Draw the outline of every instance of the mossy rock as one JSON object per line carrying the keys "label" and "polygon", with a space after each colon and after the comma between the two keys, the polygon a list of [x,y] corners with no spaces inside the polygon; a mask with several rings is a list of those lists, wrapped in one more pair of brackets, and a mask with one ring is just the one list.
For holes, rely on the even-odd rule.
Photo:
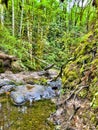
{"label": "mossy rock", "polygon": [[[86,84],[90,85],[89,86],[90,91],[89,95],[90,95],[92,99],[92,97],[98,90],[98,44],[97,40],[98,42],[98,37],[95,36],[95,34],[92,33],[94,32],[89,32],[88,34],[84,35],[81,39],[79,44],[75,50],[72,55],[68,54],[71,56],[75,57],[74,58],[72,61],[68,62],[63,70],[62,82],[64,86],[65,89],[66,87],[66,86],[70,88],[71,89],[76,86],[78,85],[78,86],[82,85],[82,80],[85,80],[82,78],[88,76],[84,73],[89,70],[89,72],[91,72],[90,78],[89,82],[88,80],[86,80]],[[84,91],[82,91],[80,95],[82,96],[80,97],[84,97],[86,96],[86,92]],[[97,36],[98,35],[97,32],[96,34]],[[95,67],[93,70],[94,65]],[[95,50],[95,55],[94,53]]]}
{"label": "mossy rock", "polygon": [[87,55],[89,54],[85,55],[81,55],[78,59],[77,57],[76,63],[77,61],[77,64],[82,64],[82,65],[90,63],[92,59],[92,55],[91,54]]}
{"label": "mossy rock", "polygon": [[81,56],[81,55],[85,55],[90,53],[94,48],[96,45],[96,40],[93,40],[93,33],[91,32],[82,37],[79,45],[75,50],[75,53],[73,55],[77,58]]}
{"label": "mossy rock", "polygon": [[63,87],[70,88],[71,89],[75,87],[76,87],[76,86],[79,81],[78,78],[79,80],[78,75],[79,74],[75,71],[69,71],[68,73],[64,73],[65,75],[64,77],[63,75],[62,81],[64,85]]}

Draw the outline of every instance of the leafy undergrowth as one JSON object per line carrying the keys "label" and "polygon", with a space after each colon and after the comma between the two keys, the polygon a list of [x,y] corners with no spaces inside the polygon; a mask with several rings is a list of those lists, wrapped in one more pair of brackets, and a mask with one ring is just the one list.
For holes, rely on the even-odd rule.
{"label": "leafy undergrowth", "polygon": [[[11,35],[6,28],[0,28],[0,51],[5,52],[7,54],[15,56],[19,59],[18,64],[19,64],[25,69],[34,70],[41,69],[41,65],[38,60],[39,59],[34,58],[37,57],[40,59],[41,59],[42,55],[42,53],[41,55],[43,49],[38,46],[40,45],[42,41],[41,40],[40,43],[37,43],[36,44],[36,48],[35,46],[32,42],[32,45],[30,42],[22,40],[12,36]],[[40,51],[38,50],[39,48],[40,50]],[[36,39],[39,40],[41,39]],[[38,42],[40,42],[38,41],[36,41]]]}

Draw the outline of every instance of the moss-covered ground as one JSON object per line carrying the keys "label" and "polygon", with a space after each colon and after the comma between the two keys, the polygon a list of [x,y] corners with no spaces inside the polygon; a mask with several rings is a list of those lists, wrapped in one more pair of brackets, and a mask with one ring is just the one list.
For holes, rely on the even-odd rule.
{"label": "moss-covered ground", "polygon": [[2,105],[2,107],[0,109],[0,127],[4,128],[2,129],[13,130],[54,130],[54,124],[49,121],[48,120],[50,114],[55,111],[55,105],[49,100],[44,100],[38,101],[33,103],[31,107],[28,102],[25,106],[19,106],[21,107],[14,106],[10,101],[8,97],[4,98],[5,96],[4,97],[0,98],[0,102]]}

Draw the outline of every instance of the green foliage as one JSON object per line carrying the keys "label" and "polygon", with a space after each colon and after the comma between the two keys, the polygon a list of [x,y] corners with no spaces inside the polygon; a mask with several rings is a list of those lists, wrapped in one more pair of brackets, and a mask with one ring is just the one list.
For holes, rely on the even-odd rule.
{"label": "green foliage", "polygon": [[29,51],[33,51],[30,49],[32,49],[32,45],[28,42],[20,40],[18,40],[14,37],[12,37],[8,31],[8,29],[7,31],[4,27],[3,30],[1,28],[0,33],[0,46],[1,50],[7,53],[15,56],[19,58],[22,62],[19,63],[20,65],[26,69],[26,67],[30,69],[36,69],[36,64],[35,66],[33,61],[36,59],[31,58],[32,56],[31,57],[31,52]]}
{"label": "green foliage", "polygon": [[[8,30],[8,32],[7,31],[3,32],[4,37],[2,40],[3,45],[0,45],[1,47],[9,53],[18,56],[24,63],[28,68],[33,69],[40,69],[46,66],[40,61],[43,60],[50,64],[51,62],[56,64],[56,66],[61,67],[64,61],[66,63],[70,56],[69,53],[71,50],[73,54],[74,48],[72,50],[73,45],[77,45],[78,44],[80,39],[79,38],[90,28],[90,24],[92,24],[94,19],[96,19],[96,9],[95,9],[88,4],[85,8],[82,8],[75,6],[69,11],[71,12],[67,12],[67,2],[61,3],[55,0],[49,0],[45,1],[45,0],[40,1],[34,0],[24,1],[24,6],[23,3],[18,1],[14,1],[14,13],[15,17],[14,21],[15,27],[15,37],[13,37],[9,34],[8,33],[12,33],[12,11],[12,2],[13,1],[9,0],[8,6],[9,8],[8,10],[4,10],[5,12],[5,26]],[[21,38],[19,32],[20,28],[20,24],[22,21],[22,25]],[[44,41],[44,40],[50,44],[47,45]],[[21,15],[21,14],[23,10],[23,19]],[[22,40],[17,40],[17,38],[19,38]]]}

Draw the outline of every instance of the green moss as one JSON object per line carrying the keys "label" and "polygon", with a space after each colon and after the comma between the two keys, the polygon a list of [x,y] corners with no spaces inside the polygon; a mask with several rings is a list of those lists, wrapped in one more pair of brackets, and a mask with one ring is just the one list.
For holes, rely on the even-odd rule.
{"label": "green moss", "polygon": [[94,109],[98,108],[98,93],[97,91],[94,95],[93,99],[91,103],[91,105]]}
{"label": "green moss", "polygon": [[93,97],[94,95],[98,90],[98,86],[94,85],[96,84],[91,84],[90,87],[90,92]]}
{"label": "green moss", "polygon": [[32,82],[30,83],[37,84],[46,85],[47,81],[47,78],[43,76],[42,77],[38,77],[34,76],[36,77],[31,77],[24,80],[28,83]]}
{"label": "green moss", "polygon": [[72,81],[77,78],[77,72],[75,71],[70,71],[68,74],[68,80],[71,81]]}
{"label": "green moss", "polygon": [[86,64],[90,62],[91,62],[92,58],[92,57],[91,53],[90,55],[86,54],[88,55],[82,55],[78,58],[77,58],[76,62],[78,63],[76,64]]}
{"label": "green moss", "polygon": [[89,32],[82,37],[81,39],[81,43],[86,42],[87,42],[89,38],[93,35],[92,31]]}
{"label": "green moss", "polygon": [[3,104],[7,102],[8,101],[8,97],[5,98],[4,96],[6,95],[4,93],[1,98],[0,96],[0,103],[4,103]]}
{"label": "green moss", "polygon": [[98,82],[98,78],[96,77],[95,77],[92,82],[94,83],[94,84]]}
{"label": "green moss", "polygon": [[[76,87],[77,84],[80,80],[79,76],[80,78],[80,71],[79,73],[78,68],[76,62],[72,61],[70,61],[66,66],[63,72],[63,76],[62,79],[63,86],[64,88],[68,88],[72,89]],[[76,70],[77,70],[77,71],[76,72]],[[79,80],[78,81],[78,79],[79,79]]]}
{"label": "green moss", "polygon": [[[63,71],[62,82],[64,86],[64,89],[74,89],[77,85],[79,88],[79,86],[88,84],[89,86],[89,94],[86,90],[82,90],[79,94],[79,96],[85,98],[87,95],[91,101],[92,99],[92,98],[98,91],[98,41],[98,33],[94,34],[92,33],[94,32],[89,32],[89,33],[85,35],[81,38],[80,42],[75,50],[72,55],[73,55],[74,59],[66,64],[66,65]],[[89,76],[89,73],[85,73],[88,71],[92,73]],[[96,102],[95,105],[97,102],[97,100],[94,101]],[[89,81],[86,79],[89,78]],[[95,55],[93,54],[95,51]]]}
{"label": "green moss", "polygon": [[97,66],[98,66],[98,59],[94,59],[92,62],[92,64],[93,64]]}
{"label": "green moss", "polygon": [[47,83],[47,79],[44,77],[43,76],[40,80],[40,84],[46,85]]}
{"label": "green moss", "polygon": [[81,92],[80,90],[79,96],[83,98],[85,98],[86,97],[88,93],[87,90],[82,90]]}
{"label": "green moss", "polygon": [[24,113],[20,111],[24,108],[22,107],[24,106],[18,107],[11,105],[9,101],[7,101],[7,104],[3,104],[2,114],[0,114],[1,117],[2,115],[2,121],[4,118],[5,115],[7,117],[7,121],[5,123],[13,122],[13,123],[10,127],[11,130],[19,130],[17,129],[26,130],[54,130],[54,126],[51,122],[46,119],[49,118],[50,114],[55,111],[55,105],[49,100],[44,100],[36,102],[31,106],[29,106],[27,102],[27,109]]}

